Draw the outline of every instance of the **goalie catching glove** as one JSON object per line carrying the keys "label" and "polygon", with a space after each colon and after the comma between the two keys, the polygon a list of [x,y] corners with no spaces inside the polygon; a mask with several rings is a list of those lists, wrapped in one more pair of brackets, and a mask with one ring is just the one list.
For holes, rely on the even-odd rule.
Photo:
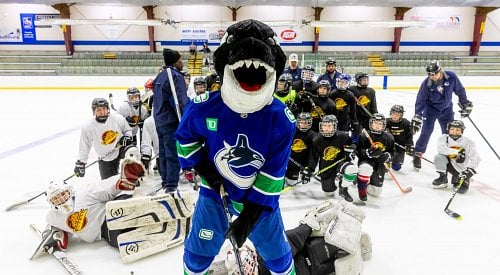
{"label": "goalie catching glove", "polygon": [[127,158],[122,161],[121,168],[121,176],[116,185],[116,189],[127,191],[134,190],[137,185],[138,187],[139,179],[145,175],[145,168],[142,163],[134,159],[130,158]]}

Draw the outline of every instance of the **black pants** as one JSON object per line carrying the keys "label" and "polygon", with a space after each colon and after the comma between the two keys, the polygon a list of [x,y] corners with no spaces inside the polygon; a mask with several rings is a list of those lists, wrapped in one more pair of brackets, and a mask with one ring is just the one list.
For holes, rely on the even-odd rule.
{"label": "black pants", "polygon": [[119,165],[120,161],[120,157],[117,157],[117,158],[111,161],[109,161],[99,160],[98,165],[99,163],[99,169],[100,175],[102,180],[106,179],[110,177],[118,174]]}

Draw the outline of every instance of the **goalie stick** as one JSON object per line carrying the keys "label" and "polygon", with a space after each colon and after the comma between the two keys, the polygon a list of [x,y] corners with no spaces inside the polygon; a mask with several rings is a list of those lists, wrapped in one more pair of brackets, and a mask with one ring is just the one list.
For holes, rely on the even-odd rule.
{"label": "goalie stick", "polygon": [[[403,194],[404,194],[408,193],[412,191],[412,187],[410,186],[403,188],[388,165],[387,163],[384,163],[385,168],[387,169],[391,177],[398,187]],[[375,144],[367,131],[363,127],[362,132],[368,139],[372,147],[374,147]]]}
{"label": "goalie stick", "polygon": [[[70,261],[67,257],[65,252],[61,251],[56,251],[51,254],[50,255],[58,261],[64,268],[67,272],[68,274],[73,275],[82,275],[83,273],[79,268],[79,267]],[[36,233],[40,236],[42,236],[42,232],[33,224],[30,224],[30,228]]]}
{"label": "goalie stick", "polygon": [[448,208],[453,200],[459,189],[463,183],[465,179],[465,177],[460,177],[459,183],[458,184],[454,190],[454,191],[446,206],[445,207],[444,212],[451,217],[458,220],[462,220],[462,216],[459,214]]}

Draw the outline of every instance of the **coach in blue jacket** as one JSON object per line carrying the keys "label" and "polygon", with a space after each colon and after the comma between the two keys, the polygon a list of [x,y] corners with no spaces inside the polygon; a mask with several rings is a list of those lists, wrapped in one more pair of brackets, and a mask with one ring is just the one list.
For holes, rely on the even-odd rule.
{"label": "coach in blue jacket", "polygon": [[467,98],[465,89],[455,73],[451,71],[444,71],[437,60],[429,63],[426,68],[428,78],[423,81],[418,92],[415,104],[415,114],[411,122],[413,133],[418,132],[422,126],[422,130],[415,146],[415,154],[413,162],[415,168],[421,169],[421,156],[426,150],[429,139],[434,129],[436,119],[438,120],[443,134],[447,133],[447,124],[455,119],[452,104],[452,94],[455,93],[459,99],[460,113],[462,117],[467,117],[472,110],[473,105]]}

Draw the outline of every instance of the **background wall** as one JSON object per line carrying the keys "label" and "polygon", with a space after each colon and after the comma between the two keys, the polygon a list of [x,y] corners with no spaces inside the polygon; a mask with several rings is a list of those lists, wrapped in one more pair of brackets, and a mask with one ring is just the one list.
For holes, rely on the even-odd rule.
{"label": "background wall", "polygon": [[[424,28],[407,28],[403,30],[400,51],[468,51],[472,39],[474,16],[475,11],[473,7],[416,7],[406,12],[404,20],[411,21],[430,19],[440,23]],[[72,34],[76,51],[148,51],[148,35],[146,26],[122,26],[118,25],[104,26],[73,25]],[[390,51],[393,35],[393,28],[352,27],[344,28],[320,28],[320,51]],[[159,6],[154,9],[155,18],[171,18],[178,21],[231,21],[231,12],[226,6]],[[253,18],[264,21],[293,20],[297,21],[314,19],[314,10],[309,7],[249,6],[238,9],[238,20]],[[389,7],[346,7],[325,7],[321,15],[321,21],[346,21],[350,20],[393,21],[395,10]],[[72,19],[146,19],[146,14],[142,7],[72,5],[70,9]],[[65,51],[61,27],[54,26],[50,28],[36,28],[37,41],[33,44],[0,40],[0,50],[44,50]],[[20,28],[20,13],[45,13],[58,14],[58,11],[48,6],[38,5],[0,4],[0,39],[5,32]],[[495,10],[487,16],[480,52],[500,51],[500,22],[500,10]],[[180,29],[169,26],[157,26],[155,30],[155,39],[159,49],[168,47],[186,50],[189,42],[180,42]],[[311,51],[314,38],[313,27],[304,26],[293,29],[300,35],[300,42],[281,45],[288,51]],[[210,46],[215,47],[216,42]]]}

